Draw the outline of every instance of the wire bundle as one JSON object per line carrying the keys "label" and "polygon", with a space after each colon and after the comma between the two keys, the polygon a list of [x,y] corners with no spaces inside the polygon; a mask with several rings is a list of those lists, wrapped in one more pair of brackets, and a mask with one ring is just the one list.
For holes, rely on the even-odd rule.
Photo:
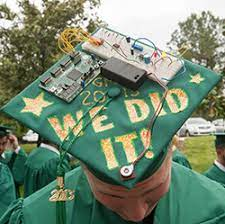
{"label": "wire bundle", "polygon": [[87,41],[94,45],[98,46],[102,45],[103,41],[94,37],[93,37],[86,31],[79,27],[80,28],[66,28],[60,35],[58,39],[58,45],[60,49],[61,50],[65,53],[68,54],[72,52],[73,51],[75,51],[74,48],[75,45],[81,42],[83,42]]}

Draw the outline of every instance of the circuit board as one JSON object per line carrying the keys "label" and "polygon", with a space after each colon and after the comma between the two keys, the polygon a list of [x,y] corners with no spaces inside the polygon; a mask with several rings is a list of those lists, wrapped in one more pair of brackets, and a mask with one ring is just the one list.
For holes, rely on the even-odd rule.
{"label": "circuit board", "polygon": [[[155,48],[155,47],[131,38],[112,30],[104,28],[99,28],[92,36],[101,40],[102,40],[102,44],[98,46],[92,44],[88,41],[81,43],[80,47],[75,50],[71,53],[65,56],[51,68],[41,76],[39,87],[45,90],[68,103],[72,101],[82,92],[84,88],[100,74],[107,78],[117,82],[126,87],[131,89],[136,90],[143,84],[147,77],[154,80],[159,80],[166,85],[182,67],[184,65],[178,59],[170,55],[170,56],[163,57],[158,54],[159,50]],[[147,38],[139,38],[143,40]]]}
{"label": "circuit board", "polygon": [[76,98],[79,94],[85,87],[87,85],[95,78],[100,74],[100,67],[104,62],[83,52],[77,52],[67,56],[62,60],[58,66],[54,66],[48,73],[41,77],[39,86],[43,89],[65,101],[69,103]]}
{"label": "circuit board", "polygon": [[[159,60],[160,56],[152,58],[151,63],[145,62],[145,56],[149,56],[154,54],[155,49],[143,42],[137,41],[131,38],[128,39],[127,36],[123,35],[119,33],[106,28],[101,28],[97,31],[92,36],[103,40],[103,44],[100,46],[96,46],[88,42],[82,43],[82,49],[86,51],[94,54],[106,60],[112,57],[119,59],[135,66],[146,71],[149,74],[155,74],[159,80],[165,84],[167,84],[182,67],[183,66],[182,61],[178,59],[171,55],[167,56],[163,60]],[[145,41],[146,38],[141,38],[139,39]],[[152,79],[155,80],[155,76],[152,76]]]}

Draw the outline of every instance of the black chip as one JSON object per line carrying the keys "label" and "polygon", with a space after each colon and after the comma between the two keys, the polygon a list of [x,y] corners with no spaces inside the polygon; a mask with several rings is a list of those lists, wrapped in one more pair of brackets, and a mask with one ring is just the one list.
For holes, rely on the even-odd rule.
{"label": "black chip", "polygon": [[71,64],[71,60],[72,59],[68,58],[66,59],[59,64],[64,68],[70,65]]}
{"label": "black chip", "polygon": [[101,72],[103,76],[124,86],[133,90],[136,90],[142,85],[146,78],[146,71],[135,66],[125,62],[116,58],[112,57],[101,67]]}
{"label": "black chip", "polygon": [[52,78],[50,76],[46,76],[48,77],[45,77],[40,80],[41,84],[45,86],[50,82],[51,82]]}
{"label": "black chip", "polygon": [[61,74],[62,71],[60,67],[56,67],[52,69],[51,72],[52,76],[55,77],[56,77]]}
{"label": "black chip", "polygon": [[78,80],[78,79],[84,74],[79,71],[75,69],[71,71],[67,76],[69,78],[74,81]]}
{"label": "black chip", "polygon": [[81,58],[81,56],[80,52],[72,52],[74,53],[70,54],[70,57],[75,65],[76,64],[79,62],[80,62]]}

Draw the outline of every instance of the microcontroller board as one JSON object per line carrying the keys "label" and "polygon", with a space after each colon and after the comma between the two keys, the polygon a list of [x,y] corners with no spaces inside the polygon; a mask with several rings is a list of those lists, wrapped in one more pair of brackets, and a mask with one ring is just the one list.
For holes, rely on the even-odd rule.
{"label": "microcontroller board", "polygon": [[52,68],[45,74],[41,77],[39,87],[67,102],[70,103],[85,87],[87,85],[96,77],[100,74],[100,66],[104,64],[104,61],[94,56],[89,55],[83,52],[78,52],[70,54],[60,61],[60,64],[56,65]]}

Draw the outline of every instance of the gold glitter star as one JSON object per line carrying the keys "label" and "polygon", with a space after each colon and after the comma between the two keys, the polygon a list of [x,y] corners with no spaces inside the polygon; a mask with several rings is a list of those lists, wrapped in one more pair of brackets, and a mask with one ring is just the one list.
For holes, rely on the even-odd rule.
{"label": "gold glitter star", "polygon": [[202,78],[200,74],[195,74],[197,75],[191,76],[191,80],[188,82],[190,82],[194,83],[199,84],[206,79]]}
{"label": "gold glitter star", "polygon": [[40,116],[42,112],[43,108],[47,107],[52,104],[53,104],[53,102],[49,102],[45,100],[44,99],[44,94],[42,91],[42,93],[37,96],[37,97],[33,99],[34,98],[25,98],[24,96],[23,100],[25,104],[25,106],[22,110],[21,113],[23,113],[27,112],[32,113],[37,116]]}

